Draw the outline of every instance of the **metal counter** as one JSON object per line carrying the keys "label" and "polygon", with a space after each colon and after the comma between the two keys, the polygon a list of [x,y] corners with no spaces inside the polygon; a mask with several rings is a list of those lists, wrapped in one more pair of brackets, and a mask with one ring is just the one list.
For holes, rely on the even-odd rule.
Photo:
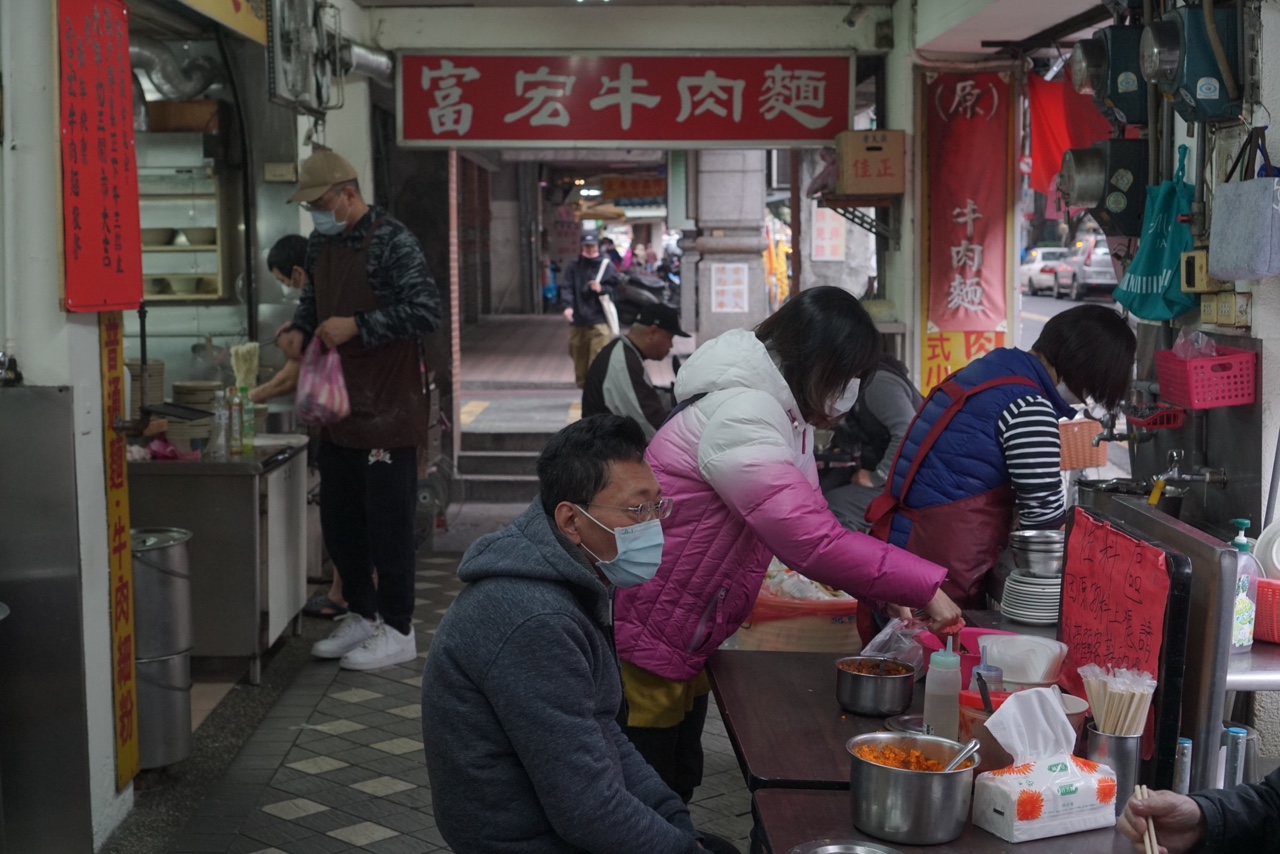
{"label": "metal counter", "polygon": [[1280,644],[1255,641],[1249,653],[1230,655],[1226,680],[1226,690],[1230,692],[1269,692],[1280,691]]}
{"label": "metal counter", "polygon": [[252,456],[214,461],[146,461],[129,463],[131,522],[136,527],[179,527],[194,533],[188,545],[192,596],[194,656],[210,658],[250,658],[250,683],[259,684],[261,656],[297,617],[306,599],[306,498],[307,478],[305,446],[284,446],[276,443],[256,448]]}

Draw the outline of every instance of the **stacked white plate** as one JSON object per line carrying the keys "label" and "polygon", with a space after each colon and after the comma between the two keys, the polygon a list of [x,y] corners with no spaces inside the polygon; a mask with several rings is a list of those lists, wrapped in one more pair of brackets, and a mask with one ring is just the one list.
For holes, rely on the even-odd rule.
{"label": "stacked white plate", "polygon": [[[164,362],[156,359],[148,359],[146,372],[148,380],[146,388],[146,397],[148,404],[164,403],[165,369]],[[139,418],[142,394],[142,373],[140,360],[126,360],[126,366],[130,375],[130,416],[133,421]]]}
{"label": "stacked white plate", "polygon": [[1011,620],[1028,625],[1052,626],[1058,622],[1062,591],[1062,576],[1046,578],[1029,575],[1025,570],[1018,569],[1006,579],[1000,611]]}

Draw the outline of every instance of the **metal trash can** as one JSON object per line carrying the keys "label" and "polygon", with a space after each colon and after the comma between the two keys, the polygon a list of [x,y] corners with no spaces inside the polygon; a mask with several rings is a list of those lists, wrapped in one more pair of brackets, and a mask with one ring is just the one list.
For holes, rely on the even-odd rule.
{"label": "metal trash can", "polygon": [[190,654],[193,644],[191,585],[186,543],[191,539],[191,532],[175,528],[149,528],[132,530],[138,725],[140,764],[143,769],[165,767],[187,758],[191,753]]}

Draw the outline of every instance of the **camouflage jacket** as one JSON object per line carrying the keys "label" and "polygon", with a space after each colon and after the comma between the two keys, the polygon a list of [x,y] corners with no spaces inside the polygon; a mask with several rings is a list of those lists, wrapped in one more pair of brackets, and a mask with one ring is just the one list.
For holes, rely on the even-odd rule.
{"label": "camouflage jacket", "polygon": [[386,218],[370,242],[368,256],[368,276],[375,295],[382,308],[373,311],[357,313],[355,317],[362,343],[369,348],[401,340],[412,340],[438,328],[441,322],[441,305],[439,291],[428,269],[420,243],[404,224],[388,215],[385,209],[373,206],[348,234],[326,236],[314,231],[309,237],[305,266],[309,282],[304,286],[292,324],[310,338],[318,324],[313,283],[320,251],[326,244],[359,250],[372,223],[380,218]]}

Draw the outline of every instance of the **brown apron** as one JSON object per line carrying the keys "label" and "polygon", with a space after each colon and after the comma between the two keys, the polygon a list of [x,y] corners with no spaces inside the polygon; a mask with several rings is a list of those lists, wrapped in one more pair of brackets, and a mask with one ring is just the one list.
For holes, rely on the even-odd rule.
{"label": "brown apron", "polygon": [[[1012,529],[1016,501],[1012,486],[1005,484],[975,496],[927,508],[912,509],[892,494],[891,477],[883,494],[874,499],[865,516],[872,523],[871,534],[885,542],[889,541],[892,521],[899,512],[913,523],[906,550],[947,568],[949,573],[941,589],[962,608],[985,608],[982,579],[995,565]],[[935,395],[945,392],[952,402],[931,429],[913,460],[900,495],[908,496],[921,465],[945,430],[971,397],[998,386],[1025,385],[1040,389],[1033,381],[1020,377],[1005,377],[983,383],[966,390],[954,381],[954,374],[933,390],[908,429],[908,434]]]}
{"label": "brown apron", "polygon": [[[369,449],[388,449],[425,445],[428,437],[427,410],[418,340],[403,340],[367,348],[358,335],[338,348],[352,411],[346,419],[326,427],[322,437],[342,447]],[[368,251],[371,240],[384,220],[379,219],[372,223],[359,250],[326,244],[322,248],[316,265],[314,289],[318,324],[331,317],[347,317],[384,308],[378,301],[368,276]]]}

